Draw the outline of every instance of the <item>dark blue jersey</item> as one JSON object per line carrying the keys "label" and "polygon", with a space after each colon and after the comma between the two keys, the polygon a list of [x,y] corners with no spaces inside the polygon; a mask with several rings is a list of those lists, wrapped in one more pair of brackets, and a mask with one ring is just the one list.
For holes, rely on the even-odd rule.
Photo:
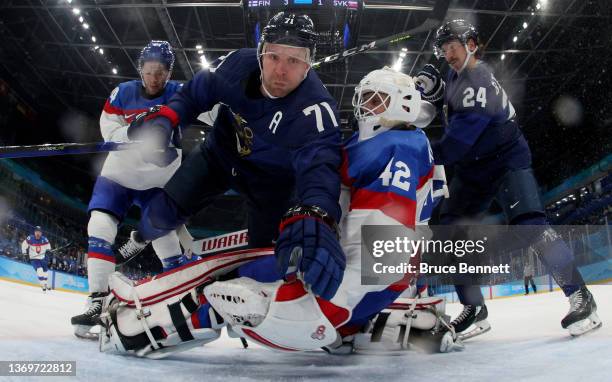
{"label": "dark blue jersey", "polygon": [[448,75],[444,100],[445,105],[445,133],[440,140],[432,144],[436,164],[451,165],[456,164],[457,173],[470,180],[478,182],[488,182],[504,173],[509,169],[528,168],[531,164],[531,155],[526,141],[515,119],[515,111],[504,90],[498,83],[489,67],[483,61],[478,61],[477,66],[471,69],[467,68],[460,74],[451,69]]}
{"label": "dark blue jersey", "polygon": [[[291,93],[285,97],[274,99],[263,97],[259,91],[260,72],[255,49],[240,49],[223,58],[214,69],[201,71],[176,94],[172,97],[167,106],[176,111],[183,125],[187,124],[201,113],[212,109],[215,104],[222,103],[217,120],[205,143],[208,149],[212,150],[225,168],[237,172],[249,182],[274,188],[295,187],[298,203],[321,206],[338,220],[340,213],[338,203],[340,180],[338,171],[341,161],[341,136],[338,126],[336,103],[324,87],[314,71],[310,70],[305,80]],[[264,192],[266,187],[260,186]]]}

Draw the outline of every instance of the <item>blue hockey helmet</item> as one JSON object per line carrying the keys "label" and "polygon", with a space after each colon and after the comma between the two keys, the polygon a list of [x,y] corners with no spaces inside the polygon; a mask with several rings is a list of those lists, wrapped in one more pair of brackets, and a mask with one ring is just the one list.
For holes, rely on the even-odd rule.
{"label": "blue hockey helmet", "polygon": [[309,58],[310,62],[314,61],[316,50],[317,34],[314,28],[314,24],[310,17],[306,15],[297,15],[288,11],[284,11],[278,13],[270,19],[268,23],[264,28],[258,44],[258,57],[263,53],[263,47],[265,43],[281,44],[290,46],[307,48],[309,52]]}
{"label": "blue hockey helmet", "polygon": [[138,67],[140,72],[145,62],[154,61],[164,64],[168,71],[172,71],[175,63],[175,55],[171,45],[167,41],[159,40],[153,40],[141,50],[138,60]]}
{"label": "blue hockey helmet", "polygon": [[458,40],[462,45],[466,45],[469,39],[473,39],[476,44],[478,44],[478,33],[475,27],[468,22],[462,19],[456,19],[447,22],[438,28],[434,41],[433,46],[434,53],[437,58],[444,58],[444,53],[442,49],[442,45],[447,42],[454,40]]}

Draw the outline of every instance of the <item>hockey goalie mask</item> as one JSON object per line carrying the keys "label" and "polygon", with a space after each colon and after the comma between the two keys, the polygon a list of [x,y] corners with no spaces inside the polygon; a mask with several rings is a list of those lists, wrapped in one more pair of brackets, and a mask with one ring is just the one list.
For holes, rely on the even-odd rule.
{"label": "hockey goalie mask", "polygon": [[352,103],[359,128],[359,140],[365,140],[401,124],[407,124],[419,127],[425,127],[435,118],[435,107],[427,101],[421,100],[421,95],[410,76],[393,70],[385,66],[383,69],[375,70],[366,75],[356,88]]}

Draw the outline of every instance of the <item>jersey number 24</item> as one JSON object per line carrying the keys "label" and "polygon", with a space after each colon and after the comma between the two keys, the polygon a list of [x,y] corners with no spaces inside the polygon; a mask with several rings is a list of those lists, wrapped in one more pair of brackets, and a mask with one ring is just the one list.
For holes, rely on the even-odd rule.
{"label": "jersey number 24", "polygon": [[476,102],[480,103],[482,108],[485,108],[487,100],[486,97],[486,87],[479,87],[476,93],[476,97],[474,101],[474,96],[475,92],[473,87],[468,87],[464,90],[463,107],[474,107]]}

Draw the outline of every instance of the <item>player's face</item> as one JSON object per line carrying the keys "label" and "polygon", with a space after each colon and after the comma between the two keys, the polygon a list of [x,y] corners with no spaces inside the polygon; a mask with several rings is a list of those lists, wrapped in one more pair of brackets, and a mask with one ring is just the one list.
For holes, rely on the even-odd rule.
{"label": "player's face", "polygon": [[41,231],[35,231],[34,234],[36,239],[40,239],[42,234]]}
{"label": "player's face", "polygon": [[141,75],[145,85],[145,91],[147,95],[154,95],[158,94],[163,90],[169,75],[169,72],[162,63],[156,62],[144,62]]}
{"label": "player's face", "polygon": [[442,49],[444,53],[446,62],[456,71],[459,71],[465,61],[467,54],[467,52],[464,46],[459,40],[453,40],[442,44]]}
{"label": "player's face", "polygon": [[380,114],[386,111],[388,107],[390,102],[390,98],[386,93],[378,92],[367,92],[362,95],[362,98],[364,101],[362,105],[362,113],[366,115],[369,113],[376,115]]}
{"label": "player's face", "polygon": [[264,52],[261,57],[263,76],[262,83],[271,95],[277,97],[283,97],[287,95],[297,88],[304,79],[310,67],[307,61],[308,50],[305,48],[294,47],[276,44],[266,44]]}

